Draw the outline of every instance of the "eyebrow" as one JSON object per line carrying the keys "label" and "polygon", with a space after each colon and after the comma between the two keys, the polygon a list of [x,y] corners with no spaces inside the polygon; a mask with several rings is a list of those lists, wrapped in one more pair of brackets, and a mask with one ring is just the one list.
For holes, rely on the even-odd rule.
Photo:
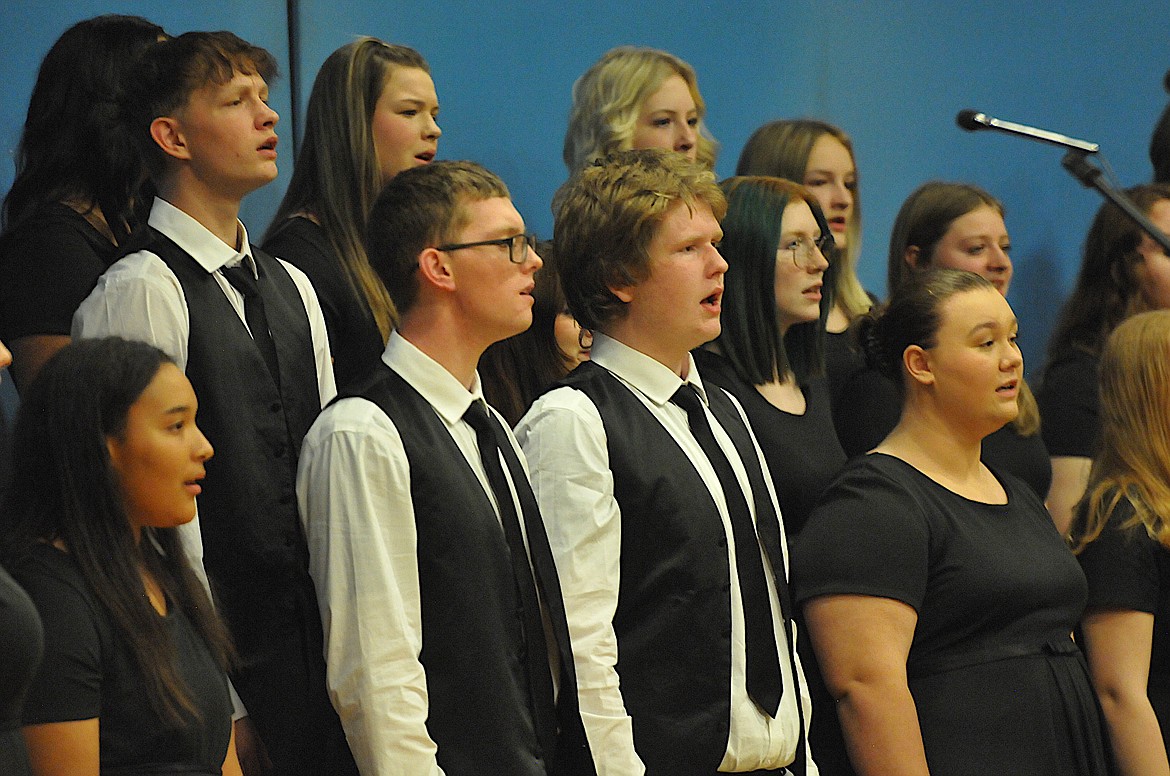
{"label": "eyebrow", "polygon": [[[983,330],[987,329],[996,330],[1001,328],[999,321],[985,321],[975,326],[970,330],[969,335],[973,335]],[[1018,329],[1018,319],[1012,318],[1006,327],[1006,330]]]}

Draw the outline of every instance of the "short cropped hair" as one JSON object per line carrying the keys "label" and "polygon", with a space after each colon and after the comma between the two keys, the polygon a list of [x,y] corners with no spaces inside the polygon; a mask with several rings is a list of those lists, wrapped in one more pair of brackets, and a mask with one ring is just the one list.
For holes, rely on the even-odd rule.
{"label": "short cropped hair", "polygon": [[649,245],[668,210],[680,200],[693,210],[696,205],[705,204],[719,220],[726,213],[726,200],[710,169],[675,152],[658,149],[641,149],[614,153],[575,173],[554,197],[554,246],[563,288],[572,314],[584,328],[605,330],[606,324],[625,315],[625,305],[610,288],[632,285],[646,279],[649,273]]}
{"label": "short cropped hair", "polygon": [[564,143],[563,158],[571,173],[612,152],[629,149],[643,103],[673,75],[682,77],[695,104],[699,122],[696,135],[697,160],[713,169],[719,146],[704,124],[705,104],[698,88],[695,71],[687,62],[668,52],[646,47],[622,46],[609,50],[575,82],[572,91],[572,104]]}
{"label": "short cropped hair", "polygon": [[417,275],[418,257],[424,249],[445,243],[469,222],[464,204],[500,197],[510,197],[507,187],[499,177],[477,163],[468,161],[438,161],[401,172],[390,181],[376,200],[368,222],[366,234],[366,252],[375,271],[385,286],[400,315],[406,313],[416,302],[419,288]]}
{"label": "short cropped hair", "polygon": [[194,92],[210,84],[221,85],[228,83],[236,74],[257,75],[270,82],[277,73],[277,62],[267,50],[249,43],[228,31],[212,32],[189,32],[174,38],[161,41],[148,49],[142,55],[140,72],[135,88],[128,92],[126,110],[128,123],[143,154],[144,161],[150,174],[155,177],[163,173],[170,158],[152,139],[149,128],[156,118],[172,115],[186,104]]}

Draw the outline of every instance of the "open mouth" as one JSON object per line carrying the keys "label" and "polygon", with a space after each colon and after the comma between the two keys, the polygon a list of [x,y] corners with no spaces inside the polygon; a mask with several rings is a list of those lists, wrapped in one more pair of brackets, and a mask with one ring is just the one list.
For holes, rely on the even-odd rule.
{"label": "open mouth", "polygon": [[264,152],[268,152],[275,155],[279,138],[273,136],[258,147],[258,150]]}
{"label": "open mouth", "polygon": [[702,300],[702,306],[715,312],[719,312],[722,293],[722,289],[719,289]]}
{"label": "open mouth", "polygon": [[434,159],[436,155],[434,151],[427,151],[415,155],[416,159],[424,163],[430,163]]}
{"label": "open mouth", "polygon": [[996,392],[1007,393],[1014,393],[1018,386],[1018,380],[1012,380],[998,387]]}

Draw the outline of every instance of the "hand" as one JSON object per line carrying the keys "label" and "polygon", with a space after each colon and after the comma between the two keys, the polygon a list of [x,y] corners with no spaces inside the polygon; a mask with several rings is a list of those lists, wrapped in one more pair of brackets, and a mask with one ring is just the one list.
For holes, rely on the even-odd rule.
{"label": "hand", "polygon": [[245,716],[238,719],[233,723],[235,735],[236,752],[244,776],[268,776],[272,771],[273,766],[265,747],[250,717]]}

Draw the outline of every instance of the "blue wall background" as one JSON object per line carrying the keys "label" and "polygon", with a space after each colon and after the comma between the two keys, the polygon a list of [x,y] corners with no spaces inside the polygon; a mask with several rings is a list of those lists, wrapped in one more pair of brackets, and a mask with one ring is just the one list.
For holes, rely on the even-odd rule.
{"label": "blue wall background", "polygon": [[[636,4],[607,0],[586,3],[437,0],[424,4],[355,0],[117,1],[8,0],[0,8],[0,192],[12,182],[12,155],[39,60],[61,31],[77,20],[105,12],[140,13],[175,33],[196,29],[228,29],[271,50],[282,64],[283,78],[273,85],[273,104],[280,113],[282,177],[246,200],[243,216],[255,236],[263,231],[283,191],[293,160],[292,75],[303,107],[318,66],[331,51],[361,33],[419,48],[432,65],[442,108],[440,157],[477,159],[504,177],[529,224],[540,234],[551,234],[549,201],[566,176],[560,154],[572,83],[603,51],[629,43],[666,48],[694,64],[708,108],[708,124],[723,146],[716,172],[730,176],[744,141],[759,124],[777,117],[814,116],[839,124],[855,137],[864,206],[864,246],[860,273],[868,289],[883,295],[885,250],[889,227],[903,198],[921,182],[934,178],[973,181],[1004,200],[1017,271],[1010,298],[1022,323],[1021,338],[1030,374],[1037,375],[1054,315],[1075,277],[1083,234],[1100,200],[1060,169],[1061,150],[992,133],[963,133],[953,124],[956,111],[968,107],[1098,142],[1124,186],[1146,181],[1151,176],[1146,151],[1151,128],[1167,100],[1160,81],[1170,62],[1165,0],[1131,0],[1105,8],[1096,0],[1070,0],[1057,6],[1011,0],[945,4],[930,0],[866,3],[837,0],[740,0],[706,4]],[[289,61],[290,7],[296,32],[297,61]]]}

